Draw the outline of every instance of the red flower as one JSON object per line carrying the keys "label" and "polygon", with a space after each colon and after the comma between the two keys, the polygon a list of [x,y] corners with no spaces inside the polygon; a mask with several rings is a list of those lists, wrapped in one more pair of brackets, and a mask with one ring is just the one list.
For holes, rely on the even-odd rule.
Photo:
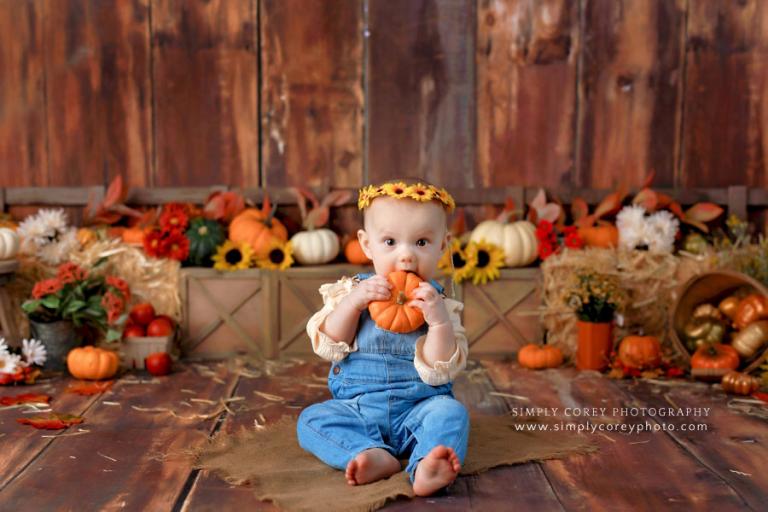
{"label": "red flower", "polygon": [[149,256],[157,258],[166,257],[168,249],[166,242],[161,231],[154,229],[145,235],[143,242],[143,246],[145,251]]}
{"label": "red flower", "polygon": [[584,243],[580,236],[579,236],[577,228],[570,226],[563,229],[564,237],[564,243],[566,247],[570,248],[574,248],[578,249],[583,247]]}
{"label": "red flower", "polygon": [[32,291],[32,295],[34,299],[40,299],[45,296],[51,294],[55,293],[61,290],[64,284],[57,278],[52,278],[37,282],[34,286]]}
{"label": "red flower", "polygon": [[542,261],[546,259],[550,256],[556,252],[552,245],[545,243],[541,243],[539,246],[539,256]]}
{"label": "red flower", "polygon": [[554,228],[553,224],[549,221],[543,220],[539,222],[536,228],[536,235],[539,240],[550,238],[550,235],[553,234]]}
{"label": "red flower", "polygon": [[123,299],[114,294],[110,291],[107,291],[102,298],[101,304],[105,309],[107,313],[107,321],[111,324],[116,322],[125,309],[125,303]]}
{"label": "red flower", "polygon": [[167,235],[165,242],[167,245],[167,254],[169,258],[181,261],[186,260],[189,254],[189,240],[185,235],[185,234],[179,231],[173,231]]}
{"label": "red flower", "polygon": [[106,284],[114,288],[122,295],[123,299],[127,302],[129,301],[131,296],[129,287],[126,281],[118,277],[112,276],[108,276],[106,279]]}
{"label": "red flower", "polygon": [[59,266],[57,274],[57,278],[64,284],[85,280],[88,276],[87,271],[83,269],[75,263],[68,262]]}
{"label": "red flower", "polygon": [[159,222],[161,227],[165,231],[184,231],[187,227],[189,223],[189,219],[186,206],[179,203],[169,203],[164,206]]}

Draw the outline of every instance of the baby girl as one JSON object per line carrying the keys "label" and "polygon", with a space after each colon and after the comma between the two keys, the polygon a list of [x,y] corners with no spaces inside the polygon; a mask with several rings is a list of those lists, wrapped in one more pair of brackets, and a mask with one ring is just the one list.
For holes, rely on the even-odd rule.
{"label": "baby girl", "polygon": [[[469,429],[468,412],[453,396],[451,382],[466,365],[468,343],[460,319],[461,303],[445,297],[442,287],[433,279],[439,260],[449,243],[447,216],[454,207],[453,199],[445,190],[429,185],[396,182],[362,188],[357,206],[364,211],[364,228],[357,232],[364,253],[373,261],[375,274],[360,274],[320,287],[325,306],[308,321],[307,329],[315,353],[332,363],[328,380],[333,399],[306,408],[299,417],[297,430],[300,445],[330,466],[344,471],[349,485],[367,484],[401,471],[399,457],[410,457],[406,468],[416,495],[428,496],[454,481],[465,458]],[[394,271],[414,272],[423,280],[413,292],[406,306],[418,309],[423,314],[424,324],[411,332],[397,333],[377,326],[368,310],[369,302],[390,300],[392,285],[386,277]]]}

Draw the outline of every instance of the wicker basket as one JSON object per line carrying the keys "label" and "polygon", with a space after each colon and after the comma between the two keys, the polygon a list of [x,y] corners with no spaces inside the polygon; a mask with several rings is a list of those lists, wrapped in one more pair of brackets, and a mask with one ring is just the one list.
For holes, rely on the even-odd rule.
{"label": "wicker basket", "polygon": [[[731,271],[720,270],[703,273],[692,278],[684,285],[678,298],[672,309],[670,325],[671,331],[670,336],[678,351],[689,364],[691,355],[685,344],[684,328],[691,316],[693,311],[699,304],[706,303],[718,304],[721,300],[731,295],[739,289],[747,289],[751,293],[757,293],[768,296],[768,289],[760,282],[744,274]],[[758,367],[768,357],[768,348],[761,353],[757,352],[751,359],[742,362],[742,371],[749,372]]]}

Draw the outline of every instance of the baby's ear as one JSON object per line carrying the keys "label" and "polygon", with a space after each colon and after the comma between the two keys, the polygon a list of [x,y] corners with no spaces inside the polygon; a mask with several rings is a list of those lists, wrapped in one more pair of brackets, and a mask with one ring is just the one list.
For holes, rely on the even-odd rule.
{"label": "baby's ear", "polygon": [[362,229],[358,229],[357,234],[358,240],[363,251],[366,256],[370,259],[372,259],[372,256],[370,248],[370,240],[368,235],[366,231]]}
{"label": "baby's ear", "polygon": [[443,242],[441,246],[441,252],[444,252],[446,249],[450,244],[453,236],[451,232],[447,231],[446,235],[443,240]]}

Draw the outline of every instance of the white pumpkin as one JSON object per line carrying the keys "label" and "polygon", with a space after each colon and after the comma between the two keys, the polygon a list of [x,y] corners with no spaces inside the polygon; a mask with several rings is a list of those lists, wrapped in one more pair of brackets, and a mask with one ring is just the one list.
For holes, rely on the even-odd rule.
{"label": "white pumpkin", "polygon": [[497,245],[504,251],[505,259],[505,265],[509,267],[516,267],[528,265],[536,260],[538,256],[538,241],[535,234],[536,228],[531,222],[521,221],[506,223],[495,220],[487,220],[480,223],[472,232],[469,240],[476,243],[482,240]]}
{"label": "white pumpkin", "polygon": [[18,234],[14,231],[8,228],[0,228],[0,260],[5,260],[14,258],[17,254],[19,250],[20,240]]}
{"label": "white pumpkin", "polygon": [[339,239],[335,232],[328,229],[316,229],[312,230],[297,232],[291,239],[293,251],[293,257],[301,264],[306,265],[321,264],[326,263],[332,260],[338,255],[340,248]]}

